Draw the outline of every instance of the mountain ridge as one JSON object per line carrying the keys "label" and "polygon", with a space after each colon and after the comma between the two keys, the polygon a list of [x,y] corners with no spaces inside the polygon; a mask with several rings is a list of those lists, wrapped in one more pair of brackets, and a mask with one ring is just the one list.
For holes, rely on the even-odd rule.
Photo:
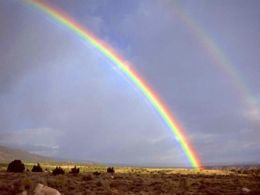
{"label": "mountain ridge", "polygon": [[9,162],[13,160],[18,159],[25,161],[32,162],[47,162],[55,160],[50,157],[42,156],[43,155],[34,154],[24,150],[0,145],[0,162],[3,163]]}

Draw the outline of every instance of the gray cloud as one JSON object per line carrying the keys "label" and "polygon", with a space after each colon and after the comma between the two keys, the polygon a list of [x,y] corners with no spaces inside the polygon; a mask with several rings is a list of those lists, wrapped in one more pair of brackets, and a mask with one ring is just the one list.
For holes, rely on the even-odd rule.
{"label": "gray cloud", "polygon": [[61,131],[49,128],[40,128],[36,129],[24,129],[16,131],[4,131],[0,132],[0,144],[4,145],[8,145],[29,151],[29,152],[36,153],[49,156],[53,156],[56,155],[59,149],[59,145],[58,141],[62,135]]}
{"label": "gray cloud", "polygon": [[[23,137],[20,145],[29,150],[46,154],[52,150],[57,157],[108,162],[159,165],[188,165],[188,162],[178,142],[151,106],[134,86],[112,66],[110,61],[68,29],[32,7],[16,1],[0,2],[0,25],[4,27],[0,32],[1,43],[0,48],[0,121],[1,143],[13,145],[19,136]],[[78,21],[87,26],[97,35],[108,42],[133,65],[161,96],[179,120],[204,162],[230,162],[259,161],[259,111],[255,108],[259,107],[259,79],[258,75],[259,49],[257,34],[259,27],[257,2],[246,3],[240,1],[234,5],[224,1],[207,3],[203,1],[195,4],[190,1],[176,1],[182,9],[205,29],[241,73],[244,82],[251,93],[252,99],[241,99],[230,78],[219,69],[198,40],[181,20],[174,16],[171,1],[120,1],[113,4],[109,1],[79,1],[75,2],[58,0],[53,3],[64,10]],[[54,139],[49,149],[43,140]],[[34,142],[33,137],[43,137]],[[241,4],[246,6],[241,9]],[[35,134],[41,132],[41,136]]]}

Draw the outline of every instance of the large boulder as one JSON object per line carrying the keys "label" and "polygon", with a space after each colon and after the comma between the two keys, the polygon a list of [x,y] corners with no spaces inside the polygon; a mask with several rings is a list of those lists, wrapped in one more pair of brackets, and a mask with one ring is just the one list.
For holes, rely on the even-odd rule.
{"label": "large boulder", "polygon": [[61,195],[59,191],[53,188],[46,186],[42,184],[38,183],[35,188],[34,191],[35,195]]}

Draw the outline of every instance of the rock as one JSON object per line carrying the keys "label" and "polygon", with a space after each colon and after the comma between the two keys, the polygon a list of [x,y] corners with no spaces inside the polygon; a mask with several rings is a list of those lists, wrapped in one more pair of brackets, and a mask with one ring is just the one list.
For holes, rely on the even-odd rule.
{"label": "rock", "polygon": [[249,191],[251,190],[245,187],[243,187],[242,190],[242,192],[247,193],[251,192]]}
{"label": "rock", "polygon": [[35,191],[35,195],[61,195],[59,191],[53,188],[46,186],[45,186],[42,184],[38,183],[36,187],[35,188],[34,193]]}

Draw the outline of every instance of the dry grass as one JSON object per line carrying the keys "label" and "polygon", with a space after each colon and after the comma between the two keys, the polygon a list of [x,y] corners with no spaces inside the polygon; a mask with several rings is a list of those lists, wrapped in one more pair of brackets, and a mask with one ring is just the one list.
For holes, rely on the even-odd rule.
{"label": "dry grass", "polygon": [[[38,182],[54,188],[65,194],[122,194],[215,194],[246,194],[242,190],[242,188],[247,188],[251,190],[248,194],[260,194],[260,180],[259,169],[245,170],[200,170],[200,171],[184,169],[162,169],[140,168],[130,168],[124,167],[115,169],[116,173],[114,175],[106,173],[106,166],[92,166],[76,165],[80,168],[81,172],[78,176],[68,174],[70,168],[71,168],[75,165],[63,165],[59,165],[66,169],[66,175],[53,176],[51,173],[46,172],[40,173],[24,172],[26,173],[8,173],[4,171],[4,167],[0,173],[0,195],[11,194],[18,194],[24,190],[27,190],[29,194],[33,194],[33,190]],[[43,169],[47,168],[49,170],[53,169],[55,165],[47,165],[42,164]],[[93,172],[99,172],[102,174],[93,174]],[[30,164],[25,166],[29,167],[33,165]]]}

